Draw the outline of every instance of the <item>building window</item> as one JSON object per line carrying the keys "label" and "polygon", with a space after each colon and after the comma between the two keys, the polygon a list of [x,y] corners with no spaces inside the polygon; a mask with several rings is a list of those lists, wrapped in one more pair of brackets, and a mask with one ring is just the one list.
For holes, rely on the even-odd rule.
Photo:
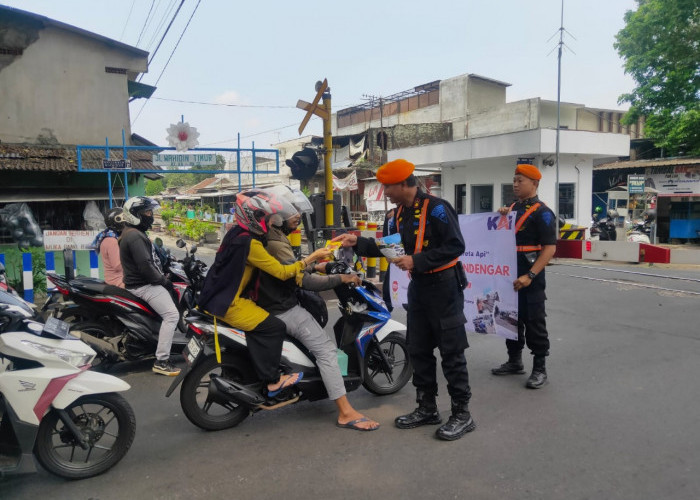
{"label": "building window", "polygon": [[484,213],[493,211],[493,185],[471,185],[471,213]]}
{"label": "building window", "polygon": [[458,214],[466,214],[466,184],[456,184],[455,187],[455,209]]}
{"label": "building window", "polygon": [[512,182],[507,184],[502,184],[501,191],[501,201],[502,205],[509,206],[516,201],[516,199],[513,190],[513,186]]}
{"label": "building window", "polygon": [[559,183],[559,217],[566,219],[575,219],[575,183]]}

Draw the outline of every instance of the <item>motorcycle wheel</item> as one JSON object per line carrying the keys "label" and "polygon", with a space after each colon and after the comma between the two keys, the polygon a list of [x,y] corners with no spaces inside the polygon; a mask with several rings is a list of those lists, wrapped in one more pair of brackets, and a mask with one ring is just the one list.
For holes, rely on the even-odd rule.
{"label": "motorcycle wheel", "polygon": [[235,356],[223,352],[221,364],[218,364],[215,356],[211,356],[199,364],[188,374],[183,382],[180,394],[181,406],[186,417],[195,425],[205,430],[216,431],[234,427],[244,420],[249,414],[249,409],[229,401],[215,401],[209,394],[210,375],[212,374],[241,383],[242,378],[237,368],[240,364]]}
{"label": "motorcycle wheel", "polygon": [[387,358],[392,369],[392,374],[387,373],[382,367],[382,360],[376,344],[371,343],[365,354],[363,369],[363,385],[369,392],[379,395],[385,395],[395,393],[405,386],[412,376],[412,367],[405,338],[400,333],[392,332],[379,343],[379,347]]}
{"label": "motorcycle wheel", "polygon": [[37,459],[44,468],[55,475],[69,479],[82,479],[98,475],[106,471],[120,461],[128,451],[134,439],[136,426],[134,413],[130,405],[121,395],[114,393],[84,395],[66,408],[73,421],[84,435],[88,437],[89,448],[85,450],[77,443],[75,438],[60,419],[56,410],[50,411],[41,421],[34,450]]}
{"label": "motorcycle wheel", "polygon": [[[108,338],[112,336],[108,329],[105,328],[102,324],[89,321],[76,322],[70,326],[70,331],[80,331],[100,339]],[[91,364],[92,369],[96,371],[104,372],[108,370],[114,363],[100,352],[96,349],[94,349],[97,353]]]}

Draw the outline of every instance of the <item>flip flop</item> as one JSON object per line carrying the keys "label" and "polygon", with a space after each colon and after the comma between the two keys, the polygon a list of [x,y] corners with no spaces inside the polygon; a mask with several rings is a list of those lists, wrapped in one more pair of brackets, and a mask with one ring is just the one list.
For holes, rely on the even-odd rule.
{"label": "flip flop", "polygon": [[294,378],[293,375],[289,376],[280,386],[277,390],[272,391],[268,390],[267,397],[273,398],[280,394],[285,388],[290,387],[300,382],[303,378],[303,372],[299,372],[297,379],[293,382],[289,382]]}
{"label": "flip flop", "polygon": [[373,431],[378,429],[381,425],[377,425],[377,427],[371,428],[366,428],[358,426],[357,424],[371,421],[368,417],[364,417],[342,424],[336,421],[336,426],[340,428],[345,428],[360,431]]}

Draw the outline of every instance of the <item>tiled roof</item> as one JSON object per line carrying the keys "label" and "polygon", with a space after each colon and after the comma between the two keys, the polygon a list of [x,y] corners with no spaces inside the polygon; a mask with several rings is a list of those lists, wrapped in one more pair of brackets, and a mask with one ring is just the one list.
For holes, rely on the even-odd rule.
{"label": "tiled roof", "polygon": [[[0,171],[40,171],[63,172],[78,172],[77,150],[75,146],[53,146],[14,144],[0,144]],[[132,169],[138,170],[147,169],[155,169],[152,163],[152,155],[155,151],[130,150],[127,154],[132,163]],[[104,150],[82,150],[82,169],[101,169],[101,162],[105,155]],[[110,159],[123,159],[123,153],[122,148],[110,148]]]}

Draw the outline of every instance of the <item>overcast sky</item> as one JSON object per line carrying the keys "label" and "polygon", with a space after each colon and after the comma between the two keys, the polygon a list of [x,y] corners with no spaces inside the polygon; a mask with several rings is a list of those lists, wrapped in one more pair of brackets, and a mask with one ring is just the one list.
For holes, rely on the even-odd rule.
{"label": "overcast sky", "polygon": [[[312,100],[316,81],[327,77],[332,91],[333,111],[365,102],[366,95],[387,96],[425,83],[470,72],[513,84],[507,91],[508,102],[533,97],[557,100],[557,33],[560,23],[561,0],[373,0],[337,1],[283,0],[260,1],[202,0],[150,101],[138,100],[131,104],[132,131],[158,144],[165,144],[166,128],[183,117],[200,131],[200,146],[234,147],[237,133],[241,134],[243,147],[267,147],[276,142],[295,138],[303,112],[294,108],[297,99]],[[562,100],[600,108],[626,109],[616,104],[618,96],[633,89],[633,80],[622,71],[623,64],[613,46],[615,34],[623,27],[625,11],[636,8],[634,0],[564,0],[564,26],[568,32],[562,68]],[[4,4],[34,12],[152,52],[180,0],[0,0]],[[198,0],[186,0],[142,82],[153,85],[160,75]],[[267,107],[232,107],[182,103],[171,100],[195,101]],[[304,133],[321,134],[321,120],[313,119]]]}

